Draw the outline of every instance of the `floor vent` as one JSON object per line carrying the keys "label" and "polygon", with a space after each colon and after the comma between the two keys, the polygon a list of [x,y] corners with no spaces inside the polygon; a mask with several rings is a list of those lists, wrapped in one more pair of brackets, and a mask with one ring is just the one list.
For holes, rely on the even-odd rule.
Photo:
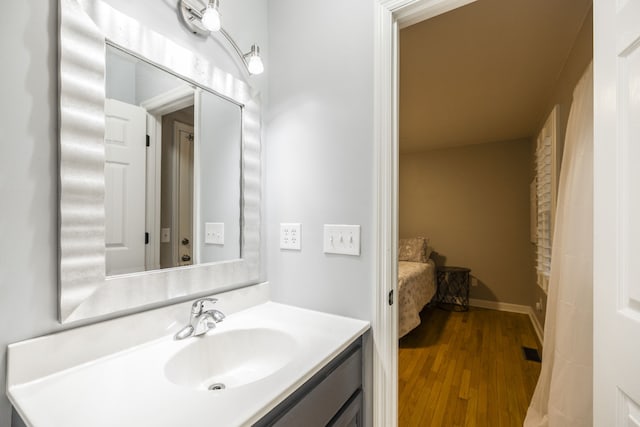
{"label": "floor vent", "polygon": [[524,355],[524,358],[529,361],[537,362],[541,362],[541,359],[538,350],[534,348],[524,347],[522,347]]}

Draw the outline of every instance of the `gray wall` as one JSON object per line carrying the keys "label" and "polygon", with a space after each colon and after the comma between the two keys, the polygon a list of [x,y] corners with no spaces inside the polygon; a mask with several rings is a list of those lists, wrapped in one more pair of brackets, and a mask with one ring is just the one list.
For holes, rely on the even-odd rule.
{"label": "gray wall", "polygon": [[[241,110],[237,105],[207,92],[202,92],[201,98],[203,117],[200,118],[201,137],[200,148],[200,180],[202,184],[200,191],[200,263],[237,259],[240,257],[240,240],[241,132]],[[224,245],[204,244],[206,222],[224,223]]]}
{"label": "gray wall", "polygon": [[[57,120],[56,98],[57,84],[56,80],[57,56],[56,38],[57,1],[50,0],[45,2],[10,2],[5,4],[0,19],[0,51],[4,57],[0,85],[0,133],[2,140],[0,147],[0,199],[2,203],[2,218],[0,222],[0,353],[0,386],[4,390],[5,378],[6,344],[59,329],[57,318],[57,156],[56,124]],[[3,392],[0,401],[0,427],[10,426],[11,410]]]}
{"label": "gray wall", "polygon": [[[375,242],[374,230],[373,87],[373,2],[366,0],[316,2],[295,0],[271,0],[269,4],[270,42],[270,96],[266,118],[266,207],[268,273],[274,300],[314,309],[371,320],[373,306]],[[323,254],[322,224],[361,224],[361,257]],[[283,222],[302,222],[301,251],[279,250],[279,225]]]}
{"label": "gray wall", "polygon": [[[0,88],[0,198],[2,205],[0,230],[0,390],[5,388],[6,345],[11,343],[62,329],[57,320],[58,231],[57,102],[57,0],[46,1],[4,2],[0,20],[0,50],[3,60]],[[109,0],[114,7],[136,18],[153,29],[174,38],[177,42],[216,60],[220,68],[239,75],[236,64],[216,40],[197,39],[179,24],[174,1],[151,1]],[[244,50],[253,42],[259,42],[264,56],[268,53],[267,38],[266,2],[262,0],[234,0],[221,4],[225,26]],[[2,391],[0,398],[0,427],[10,427],[11,405]],[[252,79],[252,85],[264,93],[268,72]]]}
{"label": "gray wall", "polygon": [[136,98],[136,64],[128,58],[114,52],[114,48],[107,47],[106,53],[105,74],[105,94],[106,98],[115,99],[133,105],[137,105]]}
{"label": "gray wall", "polygon": [[163,70],[129,55],[119,52],[114,48],[108,45],[106,53],[106,64],[105,89],[106,97],[134,105],[139,105],[148,100],[182,86],[188,85],[188,83]]}
{"label": "gray wall", "polygon": [[[267,268],[273,300],[322,311],[371,320],[373,308],[375,257],[374,214],[373,72],[374,2],[367,0],[331,0],[323,2],[292,0],[269,0],[270,52],[269,102],[264,122],[266,127],[265,162],[266,190]],[[323,225],[333,223],[361,224],[361,257],[323,254]],[[365,425],[371,425],[372,403],[372,341],[369,335],[365,340],[364,382],[365,394]],[[279,250],[279,224],[285,222],[301,222],[301,251]]]}

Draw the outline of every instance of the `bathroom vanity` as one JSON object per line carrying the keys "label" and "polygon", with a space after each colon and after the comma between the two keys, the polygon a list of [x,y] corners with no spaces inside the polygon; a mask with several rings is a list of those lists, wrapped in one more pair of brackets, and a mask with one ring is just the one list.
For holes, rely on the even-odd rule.
{"label": "bathroom vanity", "polygon": [[203,420],[211,420],[211,425],[229,426],[357,426],[361,425],[362,385],[362,336],[369,328],[368,322],[303,309],[268,301],[268,283],[217,295],[217,306],[227,317],[203,336],[175,340],[174,335],[188,321],[191,302],[184,303],[78,328],[10,345],[8,351],[8,397],[27,426],[162,426],[201,425]]}

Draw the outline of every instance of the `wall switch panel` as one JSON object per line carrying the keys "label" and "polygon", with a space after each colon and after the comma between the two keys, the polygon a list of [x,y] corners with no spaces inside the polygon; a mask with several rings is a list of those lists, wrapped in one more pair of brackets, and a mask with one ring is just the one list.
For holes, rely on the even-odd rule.
{"label": "wall switch panel", "polygon": [[349,255],[360,256],[360,225],[340,225],[324,224],[324,253],[328,253]]}
{"label": "wall switch panel", "polygon": [[224,245],[224,223],[205,223],[205,244]]}
{"label": "wall switch panel", "polygon": [[170,228],[162,228],[161,231],[161,243],[170,243],[171,239],[171,235]]}
{"label": "wall switch panel", "polygon": [[301,223],[280,223],[280,249],[297,250],[301,250]]}

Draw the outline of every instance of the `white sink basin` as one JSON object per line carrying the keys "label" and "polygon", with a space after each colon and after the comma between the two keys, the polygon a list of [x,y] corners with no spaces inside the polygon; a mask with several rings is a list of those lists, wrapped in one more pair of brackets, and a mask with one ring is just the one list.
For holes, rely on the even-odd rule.
{"label": "white sink basin", "polygon": [[240,386],[257,381],[270,375],[290,363],[295,353],[296,342],[292,336],[278,329],[256,328],[254,329],[237,329],[229,331],[214,332],[204,336],[187,338],[191,342],[167,361],[165,368],[165,375],[172,383],[203,391],[218,390]]}

